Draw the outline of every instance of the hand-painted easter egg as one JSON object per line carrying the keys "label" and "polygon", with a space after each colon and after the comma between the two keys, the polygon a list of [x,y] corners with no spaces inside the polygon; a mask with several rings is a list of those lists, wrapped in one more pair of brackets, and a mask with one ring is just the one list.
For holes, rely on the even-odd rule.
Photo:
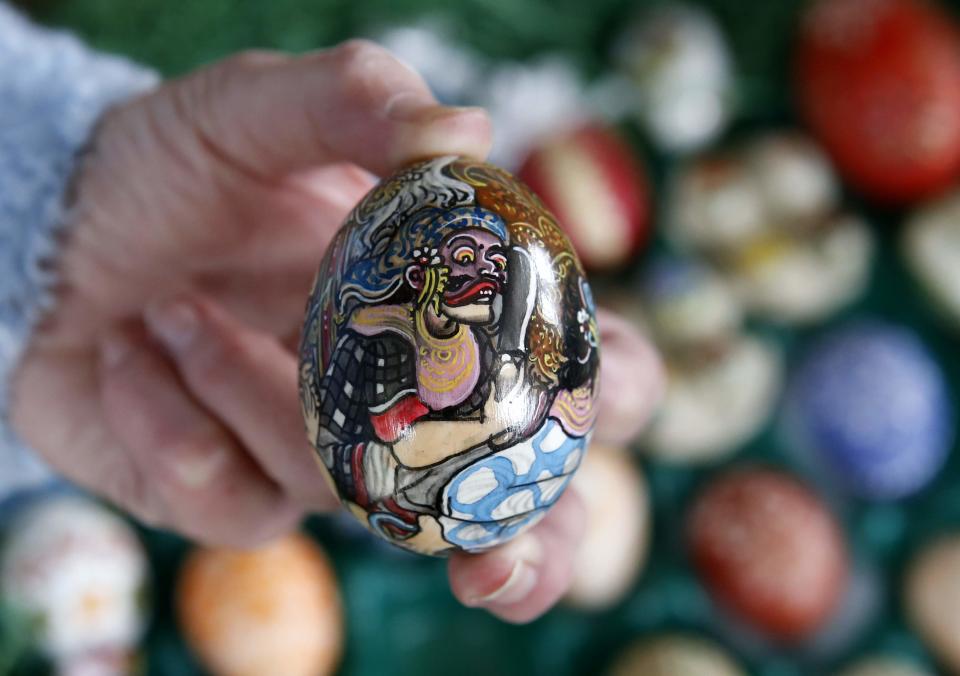
{"label": "hand-painted easter egg", "polygon": [[931,672],[904,658],[899,658],[885,655],[865,658],[857,661],[836,674],[836,676],[932,676]]}
{"label": "hand-painted easter egg", "polygon": [[724,344],[710,347],[699,353],[693,352],[675,359],[667,358],[667,383],[665,395],[642,441],[645,451],[660,461],[675,464],[689,465],[715,461],[735,451],[758,432],[769,417],[782,383],[782,358],[776,347],[768,341],[748,334],[737,334]]}
{"label": "hand-painted easter egg", "polygon": [[775,639],[792,641],[805,638],[825,623],[836,609],[847,579],[847,556],[839,528],[818,497],[796,479],[778,471],[763,469],[742,469],[732,471],[714,480],[696,500],[690,514],[689,534],[694,565],[718,604]]}
{"label": "hand-painted easter egg", "polygon": [[905,594],[905,603],[911,624],[926,644],[939,658],[952,674],[960,671],[960,574],[960,536],[952,534],[931,544],[911,563],[907,578]]}
{"label": "hand-painted easter egg", "polygon": [[9,525],[0,560],[0,595],[18,615],[22,613],[37,632],[36,639],[40,648],[57,663],[65,664],[94,657],[122,660],[124,655],[133,650],[145,627],[147,572],[147,560],[141,544],[132,528],[120,518],[93,501],[75,494],[39,498],[26,505]]}
{"label": "hand-painted easter egg", "polygon": [[191,554],[180,573],[177,590],[177,610],[181,628],[188,642],[210,671],[218,676],[256,676],[273,673],[294,676],[315,676],[334,673],[340,658],[344,631],[340,599],[333,570],[323,553],[312,541],[300,535],[284,538],[257,549],[244,551],[215,548],[198,549]]}
{"label": "hand-painted easter egg", "polygon": [[954,192],[949,195],[923,207],[909,218],[902,242],[905,259],[913,274],[936,305],[938,309],[955,328],[960,328],[960,192]]}
{"label": "hand-painted easter egg", "polygon": [[953,20],[933,2],[922,0],[823,0],[813,4],[802,20],[796,58],[797,97],[806,119],[832,156],[844,177],[875,199],[890,202],[908,202],[931,194],[954,183],[960,171],[960,43]]}
{"label": "hand-painted easter egg", "polygon": [[730,52],[724,35],[711,15],[696,6],[680,3],[672,3],[642,14],[636,19],[617,42],[614,57],[635,88],[635,107],[637,116],[654,142],[666,152],[689,152],[707,144],[721,132],[730,118],[733,100],[732,91],[733,78]]}
{"label": "hand-painted easter egg", "polygon": [[574,488],[585,504],[587,516],[586,535],[578,547],[573,564],[573,581],[565,599],[573,606],[593,610],[612,606],[622,599],[636,580],[647,556],[651,516],[648,492],[644,477],[626,449],[605,446],[593,443],[573,481]]}
{"label": "hand-painted easter egg", "polygon": [[638,641],[624,651],[616,660],[608,672],[608,676],[743,676],[745,673],[723,649],[712,642],[702,638],[681,634],[668,634]]}
{"label": "hand-painted easter egg", "polygon": [[586,447],[594,419],[599,355],[594,305],[582,266],[557,222],[530,190],[500,168],[471,160],[445,157],[415,163],[381,182],[354,209],[328,249],[310,296],[300,350],[300,394],[308,435],[324,475],[350,511],[383,538],[415,551],[437,555],[454,549],[477,550],[501,544],[542,517],[563,492]]}
{"label": "hand-painted easter egg", "polygon": [[653,261],[644,274],[642,295],[647,311],[650,328],[659,346],[666,352],[682,352],[726,343],[738,336],[743,324],[743,309],[732,289],[719,275],[706,266],[689,259],[664,258]]}
{"label": "hand-painted easter egg", "polygon": [[820,321],[856,300],[867,286],[875,247],[872,232],[863,220],[851,214],[840,213],[812,222],[807,233],[788,230],[773,231],[755,238],[730,255],[724,267],[725,275],[750,312],[782,323],[805,324]]}
{"label": "hand-painted easter egg", "polygon": [[771,222],[763,189],[741,154],[733,150],[703,155],[685,163],[671,179],[666,221],[668,233],[677,243],[686,248],[711,253],[725,253],[744,245],[752,239],[769,231]]}
{"label": "hand-painted easter egg", "polygon": [[550,138],[530,153],[519,170],[518,176],[544,200],[568,235],[585,266],[592,270],[616,269],[629,262],[648,238],[651,196],[646,173],[630,147],[611,130],[596,124]]}
{"label": "hand-painted easter egg", "polygon": [[913,494],[926,486],[941,469],[954,440],[954,419],[946,382],[938,363],[912,331],[895,325],[863,321],[838,329],[817,342],[802,361],[789,386],[786,426],[792,444],[849,492],[867,499],[894,500]]}
{"label": "hand-painted easter egg", "polygon": [[838,206],[840,186],[827,157],[813,141],[801,133],[790,131],[778,131],[762,134],[748,142],[743,151],[746,162],[759,187],[771,224],[800,229],[815,225]]}

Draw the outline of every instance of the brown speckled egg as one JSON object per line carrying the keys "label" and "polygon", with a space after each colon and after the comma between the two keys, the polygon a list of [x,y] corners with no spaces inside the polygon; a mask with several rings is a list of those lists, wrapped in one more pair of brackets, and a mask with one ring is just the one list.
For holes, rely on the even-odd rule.
{"label": "brown speckled egg", "polygon": [[723,649],[707,640],[697,637],[680,634],[668,634],[653,638],[641,639],[625,650],[616,660],[607,676],[743,676],[744,672]]}
{"label": "brown speckled egg", "polygon": [[325,556],[311,540],[297,534],[255,550],[245,551],[211,548],[197,549],[187,560],[181,572],[177,590],[178,618],[186,639],[208,669],[218,676],[261,676],[265,674],[283,674],[287,676],[316,676],[333,673],[340,658],[344,631],[341,606],[334,572]]}
{"label": "brown speckled egg", "polygon": [[630,456],[628,449],[612,447],[593,443],[573,481],[573,486],[585,504],[587,516],[586,533],[575,554],[573,582],[566,599],[571,605],[586,609],[599,609],[610,606],[622,600],[638,576],[647,556],[651,514],[647,486],[642,473]]}
{"label": "brown speckled egg", "polygon": [[912,563],[907,577],[905,605],[912,625],[924,641],[952,671],[960,671],[960,535],[953,534],[929,545]]}
{"label": "brown speckled egg", "polygon": [[836,608],[847,579],[847,557],[841,533],[836,523],[819,498],[798,480],[780,471],[756,468],[731,471],[714,480],[695,501],[689,519],[689,538],[694,564],[712,596],[723,607],[775,639],[798,640],[806,637],[823,625]]}

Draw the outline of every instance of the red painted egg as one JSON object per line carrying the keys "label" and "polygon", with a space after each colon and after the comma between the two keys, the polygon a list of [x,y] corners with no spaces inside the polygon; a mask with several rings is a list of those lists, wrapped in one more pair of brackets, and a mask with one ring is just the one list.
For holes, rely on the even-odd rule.
{"label": "red painted egg", "polygon": [[960,39],[949,17],[934,4],[916,0],[821,0],[813,5],[802,22],[796,56],[797,97],[802,112],[846,179],[864,192],[883,202],[908,202],[932,194],[954,183],[960,171]]}
{"label": "red painted egg", "polygon": [[651,204],[650,188],[645,170],[626,142],[610,129],[596,125],[590,125],[571,132],[552,137],[529,154],[518,173],[519,178],[535,191],[557,217],[586,267],[593,270],[615,269],[629,262],[648,238]]}
{"label": "red painted egg", "polygon": [[690,518],[689,533],[694,564],[716,602],[774,639],[792,641],[803,639],[822,626],[837,606],[847,578],[847,556],[839,528],[818,497],[795,478],[781,472],[765,469],[735,470],[713,481],[695,502]]}

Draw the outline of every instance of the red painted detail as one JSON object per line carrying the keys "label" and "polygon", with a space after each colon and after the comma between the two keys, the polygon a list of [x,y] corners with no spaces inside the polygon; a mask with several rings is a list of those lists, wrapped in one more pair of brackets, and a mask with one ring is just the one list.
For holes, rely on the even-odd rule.
{"label": "red painted detail", "polygon": [[393,443],[400,439],[412,423],[427,414],[429,410],[416,395],[410,394],[400,399],[391,407],[381,414],[371,415],[371,423],[378,438],[387,443]]}

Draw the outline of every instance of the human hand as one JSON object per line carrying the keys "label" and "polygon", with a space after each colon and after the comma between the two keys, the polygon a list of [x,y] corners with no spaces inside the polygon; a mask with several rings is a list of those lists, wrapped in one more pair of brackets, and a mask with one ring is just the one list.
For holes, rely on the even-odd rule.
{"label": "human hand", "polygon": [[[338,504],[323,483],[304,435],[297,399],[297,360],[293,349],[310,283],[322,252],[346,214],[374,182],[369,172],[382,175],[420,157],[451,154],[483,157],[490,143],[489,122],[480,110],[439,107],[420,78],[377,46],[352,41],[334,49],[296,58],[273,53],[248,53],[198,71],[106,114],[75,177],[70,213],[73,223],[56,264],[61,285],[56,306],[37,331],[13,383],[12,422],[21,437],[67,477],[118,504],[142,520],[212,544],[251,545],[294,527],[305,510],[330,510]],[[513,620],[530,619],[550,606],[565,588],[579,521],[574,495],[569,496],[538,527],[506,547],[477,556],[459,555],[450,558],[451,584],[459,598]],[[640,349],[647,376],[634,384],[636,401],[651,401],[659,371],[646,343],[628,331],[625,345],[605,351],[607,362],[633,360]],[[515,591],[490,598],[493,589],[510,579]],[[615,422],[635,429],[642,410]],[[513,574],[520,560],[526,561],[524,576]],[[515,584],[522,576],[527,589],[521,595]]]}

